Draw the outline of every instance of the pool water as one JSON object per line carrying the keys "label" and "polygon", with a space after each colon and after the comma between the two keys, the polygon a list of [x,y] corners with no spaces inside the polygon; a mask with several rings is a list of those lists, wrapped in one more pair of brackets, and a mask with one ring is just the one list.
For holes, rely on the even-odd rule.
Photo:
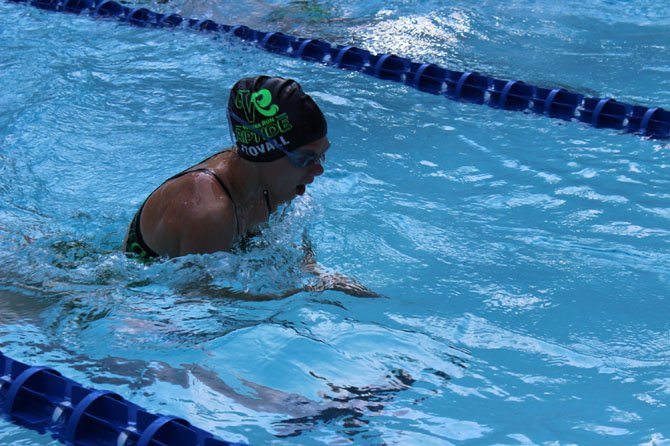
{"label": "pool water", "polygon": [[[152,411],[179,416],[223,438],[258,445],[498,444],[503,445],[670,445],[670,303],[670,146],[664,142],[537,116],[452,101],[367,76],[265,53],[239,41],[188,32],[142,29],[0,2],[0,350],[26,363],[48,365],[87,386],[111,390]],[[647,105],[670,108],[670,13],[651,2],[464,2],[300,2],[247,0],[236,5],[187,2],[149,5],[195,16],[344,43],[463,69]],[[190,256],[144,266],[119,252],[126,227],[141,202],[162,180],[230,144],[224,111],[229,89],[238,78],[262,72],[296,78],[325,110],[332,144],[324,175],[274,220],[246,253]],[[326,274],[345,276],[381,295],[370,299],[331,289],[294,292],[304,287],[321,285],[303,266],[312,253]],[[18,445],[57,444],[54,440],[0,420],[0,443]]]}

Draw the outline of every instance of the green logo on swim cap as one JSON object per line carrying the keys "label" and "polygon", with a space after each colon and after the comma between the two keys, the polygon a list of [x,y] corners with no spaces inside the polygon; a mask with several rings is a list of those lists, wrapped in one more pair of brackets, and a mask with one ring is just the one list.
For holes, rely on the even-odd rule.
{"label": "green logo on swim cap", "polygon": [[[237,142],[243,144],[258,144],[265,143],[269,139],[278,137],[290,131],[293,127],[286,112],[279,114],[279,106],[272,103],[272,93],[267,89],[261,89],[256,92],[248,90],[239,90],[235,98],[235,106],[242,111],[247,121],[246,123],[232,123],[234,134]],[[274,147],[271,145],[269,150]],[[257,112],[262,115],[258,116]]]}
{"label": "green logo on swim cap", "polygon": [[279,108],[276,104],[272,104],[272,96],[270,91],[266,89],[262,89],[257,92],[251,94],[250,100],[254,104],[256,108],[262,115],[266,117],[270,117],[274,116],[278,112]]}
{"label": "green logo on swim cap", "polygon": [[252,92],[248,90],[238,90],[235,100],[235,106],[242,110],[248,123],[256,123],[256,114],[257,110],[263,117],[273,117],[278,113],[279,109],[278,105],[272,103],[272,95],[270,91],[266,89],[262,89],[256,92]]}

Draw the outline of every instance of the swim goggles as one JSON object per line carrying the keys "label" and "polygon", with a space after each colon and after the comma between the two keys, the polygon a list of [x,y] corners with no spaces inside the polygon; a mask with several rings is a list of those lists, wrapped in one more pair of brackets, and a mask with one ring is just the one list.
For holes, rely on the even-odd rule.
{"label": "swim goggles", "polygon": [[316,164],[323,164],[325,161],[325,153],[319,154],[311,150],[299,150],[292,152],[286,151],[280,144],[276,147],[283,152],[287,157],[289,161],[294,167],[306,169]]}
{"label": "swim goggles", "polygon": [[[269,142],[274,148],[279,150],[286,155],[291,165],[298,168],[303,169],[309,168],[316,164],[322,164],[325,160],[325,152],[320,155],[311,150],[304,150],[288,151],[282,145],[278,143],[272,138],[268,139],[262,135],[260,131],[252,126],[233,112],[229,110],[228,111],[229,122],[233,120],[244,126],[247,129],[251,131],[265,141]],[[232,125],[230,125],[231,139],[235,142],[235,138],[232,132]]]}

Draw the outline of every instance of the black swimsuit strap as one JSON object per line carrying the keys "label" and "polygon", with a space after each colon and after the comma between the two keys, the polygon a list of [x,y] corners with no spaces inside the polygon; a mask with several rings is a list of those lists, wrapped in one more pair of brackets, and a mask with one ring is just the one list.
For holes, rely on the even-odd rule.
{"label": "black swimsuit strap", "polygon": [[272,212],[272,210],[269,195],[269,193],[267,189],[264,189],[263,192],[264,197],[266,204],[268,212],[268,220]]}

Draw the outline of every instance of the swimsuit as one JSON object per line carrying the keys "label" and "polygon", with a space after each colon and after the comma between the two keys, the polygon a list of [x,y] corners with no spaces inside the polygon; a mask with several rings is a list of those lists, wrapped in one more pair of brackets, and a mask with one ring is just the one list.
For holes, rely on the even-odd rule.
{"label": "swimsuit", "polygon": [[[140,226],[141,215],[146,201],[146,199],[135,215],[130,225],[124,247],[124,251],[128,254],[133,254],[137,256],[142,260],[146,260],[159,257],[160,255],[150,248],[144,240],[141,233]],[[240,232],[240,226],[239,217],[237,213],[237,207],[229,190],[221,179],[217,176],[215,172],[207,168],[200,168],[198,169],[188,169],[166,180],[163,184],[187,174],[195,172],[202,172],[212,176],[219,184],[234,205],[237,230],[238,236]],[[271,212],[271,207],[269,199],[268,190],[263,190],[264,196],[268,210],[268,216]]]}

